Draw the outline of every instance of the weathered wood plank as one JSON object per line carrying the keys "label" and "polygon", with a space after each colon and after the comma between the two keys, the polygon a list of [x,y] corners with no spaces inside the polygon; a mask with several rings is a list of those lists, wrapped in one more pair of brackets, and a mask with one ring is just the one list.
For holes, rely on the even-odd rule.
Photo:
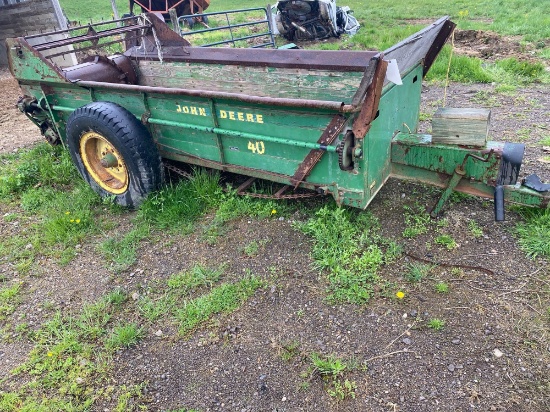
{"label": "weathered wood plank", "polygon": [[486,109],[454,108],[439,108],[434,115],[432,122],[432,142],[436,143],[465,145],[472,146],[485,146],[487,138],[490,118],[490,110]]}
{"label": "weathered wood plank", "polygon": [[155,61],[139,61],[140,84],[148,86],[185,88],[238,93],[258,96],[296,98],[350,102],[360,83],[363,73],[359,72],[336,72],[321,70],[316,70],[261,67],[247,67],[228,65],[181,63],[162,64]]}

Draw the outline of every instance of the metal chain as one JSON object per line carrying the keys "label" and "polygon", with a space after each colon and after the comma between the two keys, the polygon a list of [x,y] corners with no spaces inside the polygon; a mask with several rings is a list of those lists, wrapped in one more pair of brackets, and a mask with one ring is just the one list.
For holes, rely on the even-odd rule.
{"label": "metal chain", "polygon": [[172,165],[168,164],[164,164],[165,168],[169,170],[190,180],[194,177],[189,173],[182,170]]}
{"label": "metal chain", "polygon": [[[308,193],[299,193],[288,195],[281,195],[279,196],[246,192],[242,193],[238,193],[239,195],[257,198],[278,200],[287,199],[300,199],[320,196],[322,195],[318,193],[313,191]],[[191,174],[170,164],[164,164],[165,168],[173,172],[190,180],[194,177]]]}

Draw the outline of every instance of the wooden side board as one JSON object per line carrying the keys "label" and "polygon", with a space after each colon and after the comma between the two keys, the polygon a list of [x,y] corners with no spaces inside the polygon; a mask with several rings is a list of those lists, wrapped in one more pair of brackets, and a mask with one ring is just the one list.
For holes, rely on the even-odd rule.
{"label": "wooden side board", "polygon": [[338,101],[349,103],[360,84],[364,72],[339,72],[327,70],[310,70],[302,68],[285,68],[263,67],[178,62],[164,63],[143,60],[138,62],[139,84],[148,86],[184,88],[213,91],[240,93],[256,96]]}

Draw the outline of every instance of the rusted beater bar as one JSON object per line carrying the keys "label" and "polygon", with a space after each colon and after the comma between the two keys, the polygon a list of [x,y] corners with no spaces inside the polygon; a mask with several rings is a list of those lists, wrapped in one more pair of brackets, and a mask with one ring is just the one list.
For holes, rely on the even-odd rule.
{"label": "rusted beater bar", "polygon": [[[115,40],[103,43],[97,46],[91,45],[93,46],[84,47],[76,49],[71,50],[67,50],[60,52],[49,54],[45,57],[49,59],[59,56],[72,53],[79,52],[92,49],[97,49],[98,47],[102,47],[113,44],[120,43],[124,41],[124,39],[117,39],[119,40]],[[144,37],[141,35],[139,35],[134,38],[139,38]]]}
{"label": "rusted beater bar", "polygon": [[[74,31],[86,29],[92,26],[92,27],[104,25],[136,19],[136,16],[132,16],[130,17],[122,18],[118,20],[112,20],[91,24],[83,25],[66,29],[61,30],[57,30],[49,32],[30,35],[23,36],[25,39],[29,39],[39,37],[57,34],[64,33],[68,33]],[[133,26],[145,27],[144,26],[137,24]]]}
{"label": "rusted beater bar", "polygon": [[35,50],[40,51],[47,50],[60,47],[83,42],[121,34],[134,31],[137,31],[150,26],[139,26],[128,26],[101,31],[94,35],[90,35],[86,34],[83,35],[65,39],[53,41],[34,46]]}
{"label": "rusted beater bar", "polygon": [[171,95],[183,95],[195,97],[201,97],[210,99],[217,98],[241,101],[246,103],[261,104],[280,106],[318,109],[329,110],[344,113],[352,113],[359,110],[357,107],[340,102],[330,101],[321,101],[306,99],[298,99],[278,98],[255,96],[237,93],[217,92],[202,90],[196,90],[177,88],[171,88],[147,86],[108,83],[104,82],[83,81],[77,81],[74,83],[81,87],[92,88],[96,87],[107,89]]}

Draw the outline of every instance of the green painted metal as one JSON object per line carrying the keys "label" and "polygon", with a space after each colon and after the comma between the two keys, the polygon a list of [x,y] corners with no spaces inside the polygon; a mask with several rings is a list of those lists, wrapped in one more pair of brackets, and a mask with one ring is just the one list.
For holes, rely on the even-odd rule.
{"label": "green painted metal", "polygon": [[454,173],[449,181],[448,185],[445,189],[437,203],[434,207],[430,213],[432,217],[436,217],[439,214],[445,203],[450,196],[457,185],[464,176],[465,172],[462,166],[457,166]]}
{"label": "green painted metal", "polygon": [[279,138],[273,137],[266,135],[261,135],[224,129],[216,127],[209,127],[184,123],[158,119],[148,118],[146,122],[153,124],[178,127],[179,128],[201,131],[226,136],[231,136],[246,139],[275,143],[292,146],[313,149],[321,149],[330,152],[336,152],[336,148],[333,146],[323,147],[319,144]]}

